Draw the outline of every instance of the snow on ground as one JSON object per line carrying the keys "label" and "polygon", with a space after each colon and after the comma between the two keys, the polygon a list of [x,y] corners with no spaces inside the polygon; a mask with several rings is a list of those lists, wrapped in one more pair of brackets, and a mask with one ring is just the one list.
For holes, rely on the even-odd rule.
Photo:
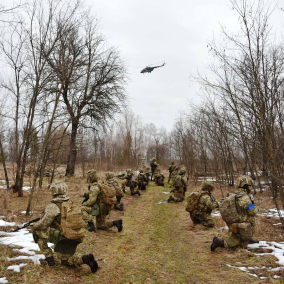
{"label": "snow on ground", "polygon": [[202,181],[205,182],[203,181],[212,182],[216,182],[216,178],[210,177],[200,177],[200,178],[196,180],[198,181]]}
{"label": "snow on ground", "polygon": [[17,225],[16,224],[15,222],[7,222],[3,220],[0,219],[0,227],[13,226]]}
{"label": "snow on ground", "polygon": [[219,211],[217,210],[211,213],[212,218],[213,217],[220,217],[221,215]]}
{"label": "snow on ground", "polygon": [[[271,218],[273,217],[279,219],[279,216],[276,208],[271,209],[267,210],[263,213],[257,215],[264,216]],[[282,216],[284,216],[284,210],[280,210],[281,217]]]}
{"label": "snow on ground", "polygon": [[[16,232],[6,232],[0,231],[0,245],[7,245],[14,248],[14,250],[27,255],[20,255],[16,257],[12,258],[7,258],[10,262],[22,260],[24,262],[17,265],[12,265],[7,268],[7,270],[12,270],[15,272],[20,272],[21,267],[27,265],[26,260],[30,260],[34,262],[34,264],[40,264],[39,259],[44,258],[44,255],[35,253],[40,250],[39,249],[38,245],[34,242],[33,238],[32,233],[31,234],[26,227]],[[0,278],[0,282],[0,283],[9,283],[5,278]],[[8,223],[0,219],[0,223]],[[47,245],[52,246],[50,243]],[[1,282],[2,281],[6,281],[7,282]]]}
{"label": "snow on ground", "polygon": [[4,283],[2,284],[8,283],[8,279],[7,281],[6,277],[2,277],[4,278],[0,278],[0,282],[1,284]]}
{"label": "snow on ground", "polygon": [[[264,270],[264,269],[268,272],[276,272],[282,270],[284,270],[284,242],[278,242],[280,243],[274,242],[260,241],[259,243],[251,244],[248,245],[248,250],[253,252],[253,253],[258,256],[269,255],[273,255],[278,259],[277,263],[281,266],[275,268],[263,266],[264,267],[247,267],[241,266],[242,262],[237,262],[238,265],[236,266],[231,265],[227,264],[228,267],[237,268],[254,277],[259,277],[257,278],[263,279],[268,278],[263,276],[263,273],[259,273],[257,274],[249,272],[254,269],[255,270]],[[265,252],[261,253],[252,251],[255,249],[263,249],[267,251],[271,250],[271,252]],[[278,278],[282,278],[280,276],[276,275],[273,276],[274,279]]]}
{"label": "snow on ground", "polygon": [[162,192],[165,194],[170,194],[170,192]]}

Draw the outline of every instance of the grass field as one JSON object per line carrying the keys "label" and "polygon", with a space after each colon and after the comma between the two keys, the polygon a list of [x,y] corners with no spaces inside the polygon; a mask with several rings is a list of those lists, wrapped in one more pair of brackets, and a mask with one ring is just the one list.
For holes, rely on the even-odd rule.
{"label": "grass field", "polygon": [[[128,189],[123,200],[125,211],[112,211],[109,218],[113,220],[123,218],[123,231],[119,234],[116,228],[112,228],[107,231],[87,232],[84,242],[78,246],[78,253],[93,253],[99,265],[99,269],[95,274],[91,274],[88,267],[84,266],[80,268],[67,268],[60,265],[57,258],[55,267],[45,267],[31,263],[21,268],[19,273],[8,271],[7,267],[11,264],[6,257],[14,257],[21,254],[8,246],[0,246],[0,278],[5,276],[9,283],[105,283],[283,283],[283,278],[274,279],[275,274],[283,277],[283,271],[270,272],[263,268],[258,271],[257,267],[279,267],[274,256],[268,255],[258,256],[248,250],[240,249],[234,251],[218,248],[214,253],[209,250],[214,235],[221,236],[227,234],[217,229],[225,225],[219,216],[215,218],[217,226],[212,229],[207,229],[199,225],[194,227],[185,208],[186,203],[167,203],[170,189],[168,184],[163,187],[156,187],[152,181],[146,191],[142,191],[142,196],[131,196]],[[8,201],[9,207],[6,211],[1,208],[0,215],[6,215],[8,221],[24,222],[37,217],[51,199],[47,189],[43,189],[41,193],[37,195],[38,201],[34,216],[28,217],[19,213],[25,209],[27,202],[27,192],[24,198],[17,198],[9,191]],[[259,216],[258,225],[262,230],[258,229],[255,236],[261,239],[283,241],[282,230],[271,225],[269,219]],[[69,196],[79,205],[86,187],[82,180],[65,179],[69,186]],[[252,276],[235,267],[252,267],[251,274],[257,273],[258,277]],[[189,184],[189,192],[198,188]],[[264,202],[257,196],[256,205]],[[261,279],[260,275],[267,278]]]}

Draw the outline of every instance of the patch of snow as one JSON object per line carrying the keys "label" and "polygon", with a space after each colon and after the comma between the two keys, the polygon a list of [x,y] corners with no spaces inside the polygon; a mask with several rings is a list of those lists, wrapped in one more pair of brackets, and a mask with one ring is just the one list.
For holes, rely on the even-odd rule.
{"label": "patch of snow", "polygon": [[282,225],[282,223],[274,223],[276,224],[272,224],[275,226]]}
{"label": "patch of snow", "polygon": [[24,186],[22,189],[25,191],[29,191],[31,187],[27,186]]}
{"label": "patch of snow", "polygon": [[281,278],[281,276],[275,275],[273,277],[274,279]]}
{"label": "patch of snow", "polygon": [[6,277],[2,277],[1,279],[0,277],[0,283],[3,284],[8,283],[8,279],[7,281]]}
{"label": "patch of snow", "polygon": [[227,226],[223,226],[225,227],[221,227],[217,230],[228,230],[230,228]]}
{"label": "patch of snow", "polygon": [[[39,259],[44,258],[44,255],[40,254],[36,254],[36,252],[40,250],[37,244],[35,243],[34,242],[33,238],[32,233],[29,232],[27,228],[24,228],[16,232],[6,232],[0,231],[0,235],[2,236],[0,239],[0,244],[3,245],[7,245],[15,248],[14,249],[14,250],[28,255],[22,256],[18,256],[14,258],[8,258],[7,257],[8,261],[23,260],[23,261],[30,260],[34,262],[36,264],[40,264]],[[7,269],[13,270],[17,272],[19,272],[21,267],[25,266],[28,263],[22,263],[19,265],[15,265],[9,266],[9,268]],[[54,244],[48,243],[48,246],[50,247]]]}
{"label": "patch of snow", "polygon": [[284,265],[284,242],[280,242],[278,243],[273,241],[273,242],[260,241],[259,243],[251,244],[248,245],[248,248],[253,249],[262,248],[266,249],[270,249],[273,251],[270,253],[255,253],[253,254],[260,255],[274,255],[277,259],[278,257],[278,262],[280,265]]}
{"label": "patch of snow", "polygon": [[219,211],[214,211],[216,212],[211,213],[211,216],[214,217],[220,217],[221,215]]}
{"label": "patch of snow", "polygon": [[162,192],[165,194],[170,194],[170,192]]}
{"label": "patch of snow", "polygon": [[18,272],[19,273],[20,272],[20,268],[25,266],[28,264],[26,263],[22,263],[18,265],[13,265],[8,267],[7,270],[13,270],[14,272]]}
{"label": "patch of snow", "polygon": [[17,225],[16,224],[15,222],[7,222],[3,220],[0,219],[0,227],[13,226]]}
{"label": "patch of snow", "polygon": [[160,201],[156,203],[155,204],[155,205],[164,204],[168,203],[166,202],[168,201]]}
{"label": "patch of snow", "polygon": [[[271,218],[273,217],[279,219],[279,215],[276,208],[271,209],[267,210],[264,213],[260,214],[257,215],[264,216]],[[278,210],[280,211],[280,215],[283,216],[284,216],[284,210]]]}

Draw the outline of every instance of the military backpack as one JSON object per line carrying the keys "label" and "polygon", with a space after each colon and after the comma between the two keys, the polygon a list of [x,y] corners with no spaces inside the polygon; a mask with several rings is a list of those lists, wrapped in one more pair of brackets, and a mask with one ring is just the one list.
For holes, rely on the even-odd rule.
{"label": "military backpack", "polygon": [[184,187],[184,185],[182,181],[182,176],[180,175],[175,176],[173,179],[173,183],[171,184],[175,187],[181,188],[179,187]]}
{"label": "military backpack", "polygon": [[66,238],[70,240],[83,240],[84,236],[85,236],[85,232],[84,228],[85,224],[82,218],[82,216],[81,209],[77,206],[74,205],[72,201],[68,200],[70,201],[64,202],[61,205],[61,214],[59,215],[60,219],[58,220],[59,222],[54,221],[56,222],[55,223],[60,229],[60,231],[56,230],[55,228],[51,228],[49,234],[49,238],[51,242],[55,243],[59,240],[60,236],[64,236]]}
{"label": "military backpack", "polygon": [[240,221],[240,216],[237,209],[236,202],[236,194],[235,193],[231,194],[230,194],[226,197],[220,200],[219,210],[223,220],[228,224],[231,224],[236,223]]}
{"label": "military backpack", "polygon": [[198,210],[198,207],[199,201],[203,193],[204,192],[199,191],[198,192],[194,192],[190,193],[190,194],[187,199],[188,205],[187,203],[186,211],[188,211],[192,216],[196,216],[195,215]]}
{"label": "military backpack", "polygon": [[116,204],[117,201],[116,196],[116,191],[114,186],[108,184],[103,182],[104,183],[100,183],[99,186],[101,190],[101,202],[104,204],[108,205],[112,205]]}

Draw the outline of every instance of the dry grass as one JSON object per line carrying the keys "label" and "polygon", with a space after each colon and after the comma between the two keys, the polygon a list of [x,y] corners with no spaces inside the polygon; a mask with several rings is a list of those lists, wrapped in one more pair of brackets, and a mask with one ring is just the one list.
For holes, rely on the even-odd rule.
{"label": "dry grass", "polygon": [[[57,258],[57,264],[55,268],[45,267],[33,264],[23,267],[20,273],[11,272],[5,269],[12,264],[7,261],[7,257],[15,257],[19,253],[8,247],[0,245],[0,263],[1,277],[6,276],[10,283],[165,283],[281,283],[280,281],[272,278],[276,273],[272,274],[264,271],[253,270],[252,273],[261,273],[270,278],[263,280],[253,277],[235,268],[229,268],[227,264],[238,266],[276,267],[274,256],[258,257],[245,250],[228,251],[224,249],[218,249],[212,253],[209,248],[214,235],[225,236],[226,232],[216,230],[226,225],[221,218],[215,218],[217,227],[209,230],[199,225],[194,227],[185,208],[185,203],[169,203],[154,205],[160,201],[166,201],[169,195],[162,193],[171,191],[168,184],[164,187],[155,187],[153,181],[147,190],[143,192],[141,197],[131,196],[129,190],[123,199],[126,211],[112,211],[109,218],[114,220],[119,218],[123,218],[124,230],[119,234],[115,228],[94,233],[87,232],[84,242],[78,246],[78,253],[93,253],[98,261],[100,268],[96,274],[89,274],[88,268],[68,268],[60,266]],[[25,191],[23,198],[18,198],[10,190],[7,195],[8,205],[7,211],[0,207],[0,215],[5,215],[7,221],[25,222],[39,216],[51,199],[46,186],[40,192],[36,193],[37,203],[34,216],[26,216],[19,212],[26,210],[28,195]],[[255,236],[262,240],[268,240],[283,241],[283,229],[272,225],[275,220],[264,217],[258,217]],[[82,200],[82,195],[88,189],[85,180],[77,176],[76,178],[63,178],[69,187],[68,195],[79,205]],[[256,198],[256,204],[269,208],[270,200],[263,202],[266,193]],[[200,184],[190,185],[187,193],[200,189]],[[220,189],[213,193],[218,200],[222,197]],[[104,177],[104,172],[99,174]],[[223,193],[228,189],[223,188]]]}

